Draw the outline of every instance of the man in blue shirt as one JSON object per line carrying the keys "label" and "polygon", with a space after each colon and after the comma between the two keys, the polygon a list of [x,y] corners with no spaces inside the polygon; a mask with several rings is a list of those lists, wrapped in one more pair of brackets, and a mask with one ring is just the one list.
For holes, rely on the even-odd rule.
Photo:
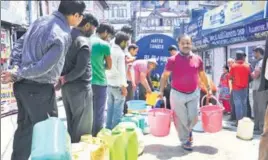
{"label": "man in blue shirt", "polygon": [[30,26],[28,30],[18,41],[15,45],[11,55],[11,65],[18,69],[17,71],[12,73],[8,71],[2,73],[1,75],[2,83],[7,83],[14,82],[13,88],[18,108],[18,127],[15,133],[13,147],[12,160],[28,160],[31,151],[32,131],[33,127],[35,124],[48,118],[48,115],[56,117],[58,116],[55,94],[54,85],[58,80],[62,71],[65,59],[65,56],[72,42],[70,33],[71,31],[70,26],[77,26],[81,21],[83,17],[83,12],[85,9],[85,2],[76,0],[78,1],[61,1],[58,10],[51,15],[39,18]]}

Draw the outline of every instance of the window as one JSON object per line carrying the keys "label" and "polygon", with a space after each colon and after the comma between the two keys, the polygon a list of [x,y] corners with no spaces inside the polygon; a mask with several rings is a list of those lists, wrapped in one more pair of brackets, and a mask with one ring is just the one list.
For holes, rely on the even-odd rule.
{"label": "window", "polygon": [[115,12],[114,8],[111,8],[110,13],[112,18],[113,17],[115,16]]}
{"label": "window", "polygon": [[128,10],[124,9],[124,17],[127,17],[127,11]]}
{"label": "window", "polygon": [[160,18],[160,26],[163,26],[163,20],[164,19]]}

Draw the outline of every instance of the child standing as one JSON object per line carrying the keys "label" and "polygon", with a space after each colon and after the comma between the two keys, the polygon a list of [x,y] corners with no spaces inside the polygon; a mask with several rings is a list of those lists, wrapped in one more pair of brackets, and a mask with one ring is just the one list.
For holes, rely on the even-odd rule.
{"label": "child standing", "polygon": [[226,64],[223,68],[223,74],[221,75],[219,87],[219,91],[220,91],[219,95],[219,99],[221,103],[222,103],[225,109],[225,113],[226,113],[230,114],[231,112],[230,97],[229,80],[229,69],[227,65]]}

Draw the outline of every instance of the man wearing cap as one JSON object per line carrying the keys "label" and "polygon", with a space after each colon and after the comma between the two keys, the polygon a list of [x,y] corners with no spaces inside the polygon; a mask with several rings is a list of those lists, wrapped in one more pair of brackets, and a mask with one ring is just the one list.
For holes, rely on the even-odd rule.
{"label": "man wearing cap", "polygon": [[172,46],[169,46],[168,50],[171,56],[173,56],[177,54],[178,52],[178,48],[174,45],[170,45]]}
{"label": "man wearing cap", "polygon": [[[133,64],[130,69],[132,73],[130,74],[134,75],[134,78],[132,83],[136,85],[137,86],[139,86],[139,90],[143,90],[140,88],[144,87],[147,94],[152,92],[152,90],[147,79],[147,76],[150,75],[150,72],[155,69],[157,65],[157,61],[154,59],[150,59],[146,60],[140,59],[142,60],[136,60]],[[139,93],[138,98],[138,99],[143,100],[147,99],[146,98],[146,94],[142,92],[143,93]]]}
{"label": "man wearing cap", "polygon": [[250,73],[250,66],[245,61],[245,54],[243,51],[239,50],[237,51],[236,52],[236,60],[235,62],[232,66],[230,70],[230,82],[231,80],[230,90],[232,91],[234,104],[235,106],[236,117],[237,121],[241,120],[242,118],[247,116],[247,102],[248,92],[248,88]]}
{"label": "man wearing cap", "polygon": [[260,82],[261,78],[260,78],[262,66],[264,50],[260,45],[253,50],[254,52],[254,56],[256,60],[256,64],[254,70],[251,74],[251,76],[253,79],[252,90],[253,88],[253,101],[254,117],[254,121],[255,125],[254,130],[256,131],[260,131],[263,127],[264,118],[265,108],[267,106],[261,106],[258,102],[258,97],[257,99],[258,94],[258,90],[260,86]]}

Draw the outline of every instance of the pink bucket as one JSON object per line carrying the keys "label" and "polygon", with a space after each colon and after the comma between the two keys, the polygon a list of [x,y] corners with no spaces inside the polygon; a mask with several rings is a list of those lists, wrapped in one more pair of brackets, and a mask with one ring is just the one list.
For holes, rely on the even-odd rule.
{"label": "pink bucket", "polygon": [[[210,133],[214,133],[218,132],[222,129],[223,111],[224,109],[219,102],[214,96],[212,96],[217,102],[219,104],[215,105],[210,105],[202,106],[201,111],[202,124],[204,131]],[[202,105],[205,97],[206,97],[205,95],[202,99]]]}
{"label": "pink bucket", "polygon": [[173,112],[171,110],[163,108],[156,108],[158,109],[153,109],[149,111],[148,116],[148,120],[150,129],[150,133],[155,136],[159,137],[163,137],[168,135],[170,131],[170,128],[171,120]]}

